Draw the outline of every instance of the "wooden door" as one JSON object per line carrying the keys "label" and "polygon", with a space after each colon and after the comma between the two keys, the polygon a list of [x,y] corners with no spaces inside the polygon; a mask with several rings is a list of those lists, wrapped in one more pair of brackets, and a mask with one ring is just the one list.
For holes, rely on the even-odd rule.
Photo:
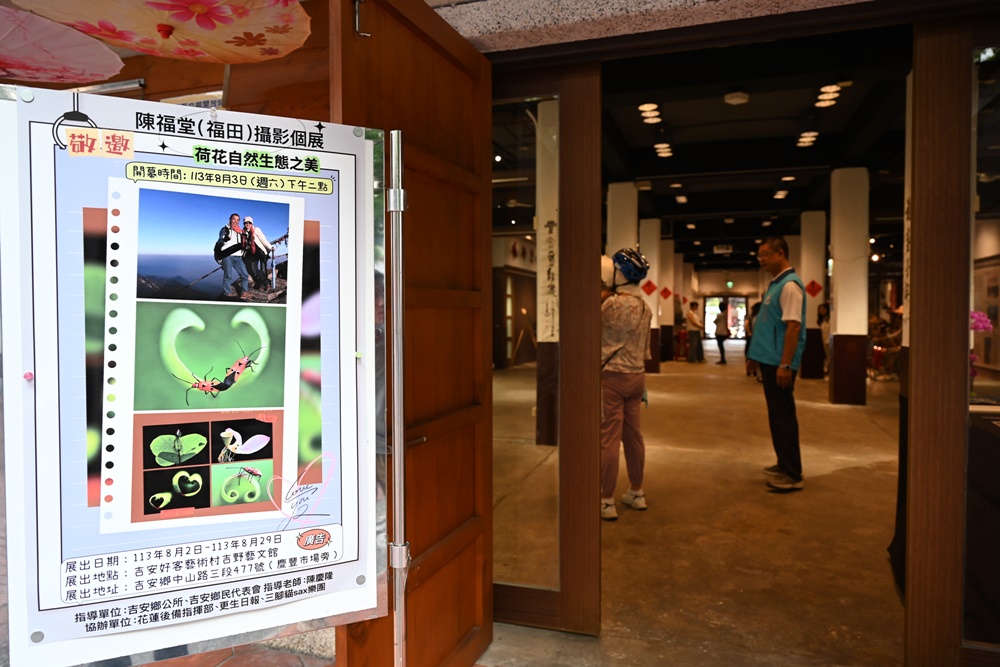
{"label": "wooden door", "polygon": [[[354,34],[354,4],[348,0],[332,0],[330,7],[330,118],[338,123],[402,131],[407,209],[404,219],[405,359],[404,382],[406,448],[406,528],[412,559],[407,586],[407,666],[472,665],[492,640],[492,539],[490,313],[491,288],[489,195],[490,191],[491,91],[489,62],[420,0],[368,0],[360,5],[360,29],[371,37]],[[392,616],[341,628],[337,635],[337,665],[392,665],[393,648]]]}

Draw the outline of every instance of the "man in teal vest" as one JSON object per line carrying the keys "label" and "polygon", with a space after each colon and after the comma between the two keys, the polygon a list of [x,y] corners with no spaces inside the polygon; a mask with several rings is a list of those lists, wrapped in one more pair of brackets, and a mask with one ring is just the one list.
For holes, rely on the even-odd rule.
{"label": "man in teal vest", "polygon": [[784,238],[769,238],[760,245],[757,256],[761,267],[774,277],[765,293],[759,314],[756,320],[747,359],[748,366],[759,365],[768,412],[768,417],[777,463],[764,468],[768,486],[781,492],[803,489],[803,480],[798,425],[794,397],[794,383],[805,345],[806,331],[804,325],[806,306],[803,284],[788,261],[788,246]]}

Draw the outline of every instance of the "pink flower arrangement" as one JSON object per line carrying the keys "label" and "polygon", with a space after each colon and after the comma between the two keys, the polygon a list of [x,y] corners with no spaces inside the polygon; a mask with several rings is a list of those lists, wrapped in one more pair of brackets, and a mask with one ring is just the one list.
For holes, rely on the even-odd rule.
{"label": "pink flower arrangement", "polygon": [[[970,312],[970,330],[974,332],[991,332],[993,329],[993,325],[987,314],[981,311],[974,310]],[[970,378],[974,377],[978,374],[973,365],[980,360],[980,357],[970,350]]]}
{"label": "pink flower arrangement", "polygon": [[974,332],[984,332],[993,330],[993,326],[987,314],[981,311],[970,311],[970,330]]}

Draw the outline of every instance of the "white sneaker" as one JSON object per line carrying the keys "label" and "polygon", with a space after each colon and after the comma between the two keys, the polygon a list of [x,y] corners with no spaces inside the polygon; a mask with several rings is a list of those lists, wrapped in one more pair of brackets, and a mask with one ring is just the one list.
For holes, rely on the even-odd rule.
{"label": "white sneaker", "polygon": [[614,499],[612,498],[601,498],[601,504],[600,515],[602,520],[613,521],[617,520],[618,516]]}
{"label": "white sneaker", "polygon": [[644,492],[641,490],[637,492],[630,489],[622,495],[621,499],[623,503],[637,510],[646,510],[648,509],[644,495]]}

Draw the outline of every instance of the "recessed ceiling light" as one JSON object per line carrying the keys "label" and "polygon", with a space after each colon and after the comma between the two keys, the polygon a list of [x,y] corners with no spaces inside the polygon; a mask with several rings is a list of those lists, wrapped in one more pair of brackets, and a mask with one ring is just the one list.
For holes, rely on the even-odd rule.
{"label": "recessed ceiling light", "polygon": [[728,93],[724,96],[724,100],[728,105],[735,106],[741,105],[747,103],[749,100],[749,94],[743,91],[737,91]]}
{"label": "recessed ceiling light", "polygon": [[[776,199],[782,199],[786,198],[788,194],[788,190],[779,190],[775,192],[774,197]],[[770,223],[770,221],[766,221],[765,227]]]}
{"label": "recessed ceiling light", "polygon": [[654,144],[654,148],[657,149],[669,149],[671,144],[667,143],[656,143],[658,144]]}
{"label": "recessed ceiling light", "polygon": [[871,259],[872,262],[878,262],[880,258],[878,254],[872,254]]}
{"label": "recessed ceiling light", "polygon": [[808,142],[802,141],[801,140],[797,143],[797,147],[810,147],[814,145],[812,142]]}
{"label": "recessed ceiling light", "polygon": [[513,220],[512,218],[511,223],[513,225],[517,224],[516,223],[516,220]]}
{"label": "recessed ceiling light", "polygon": [[649,111],[645,111],[641,112],[641,117],[647,118],[658,117],[660,114],[660,112],[655,110],[651,110]]}
{"label": "recessed ceiling light", "polygon": [[821,87],[821,92],[826,93],[835,93],[841,90],[841,86],[836,84],[832,84]]}
{"label": "recessed ceiling light", "polygon": [[875,243],[875,239],[873,238],[869,238],[869,242],[870,244],[874,244]]}
{"label": "recessed ceiling light", "polygon": [[684,195],[679,195],[675,197],[676,201],[680,204],[684,204],[688,203],[688,198]]}
{"label": "recessed ceiling light", "polygon": [[698,246],[699,246],[703,243],[699,240],[695,240],[694,242],[693,240],[693,245]]}
{"label": "recessed ceiling light", "polygon": [[658,117],[648,117],[643,119],[643,122],[649,124],[653,124],[662,122],[662,119]]}
{"label": "recessed ceiling light", "polygon": [[825,92],[827,93],[822,93],[818,95],[818,100],[832,100],[838,98],[841,94],[837,92]]}
{"label": "recessed ceiling light", "polygon": [[532,236],[530,235],[526,235],[525,238],[526,240],[530,241],[532,240]]}
{"label": "recessed ceiling light", "polygon": [[734,218],[730,217],[724,218],[724,223],[728,224],[732,224],[735,222]]}
{"label": "recessed ceiling light", "polygon": [[781,180],[785,182],[790,182],[796,180],[796,176],[787,175],[789,176],[785,176],[781,177]]}
{"label": "recessed ceiling light", "polygon": [[658,109],[658,105],[654,103],[645,103],[638,106],[638,110],[645,112],[654,110]]}
{"label": "recessed ceiling light", "polygon": [[801,137],[806,138],[814,138],[818,137],[818,131],[805,131],[800,134]]}
{"label": "recessed ceiling light", "polygon": [[674,188],[681,188],[684,186],[680,183],[671,183],[669,187]]}
{"label": "recessed ceiling light", "polygon": [[500,162],[502,159],[500,155],[496,155],[494,159],[496,163],[497,162]]}
{"label": "recessed ceiling light", "polygon": [[832,106],[836,104],[836,100],[820,100],[815,103],[816,107],[824,108]]}
{"label": "recessed ceiling light", "polygon": [[699,257],[705,257],[705,253],[699,253]]}
{"label": "recessed ceiling light", "polygon": [[658,152],[658,156],[663,158],[670,157],[674,154],[673,153],[668,151],[664,152]]}
{"label": "recessed ceiling light", "polygon": [[696,227],[697,226],[693,223],[687,223],[686,226],[686,228],[690,230],[694,230]]}
{"label": "recessed ceiling light", "polygon": [[768,227],[772,226],[772,222],[768,220],[764,220],[766,221],[762,221],[762,227]]}

